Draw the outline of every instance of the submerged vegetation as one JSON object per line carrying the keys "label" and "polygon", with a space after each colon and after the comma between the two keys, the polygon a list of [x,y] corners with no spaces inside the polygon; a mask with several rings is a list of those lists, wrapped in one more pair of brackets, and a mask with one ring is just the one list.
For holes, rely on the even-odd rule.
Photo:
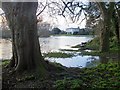
{"label": "submerged vegetation", "polygon": [[56,52],[50,52],[52,53],[50,53],[45,54],[44,52],[44,57],[55,58],[69,58],[75,56],[73,54],[69,53]]}

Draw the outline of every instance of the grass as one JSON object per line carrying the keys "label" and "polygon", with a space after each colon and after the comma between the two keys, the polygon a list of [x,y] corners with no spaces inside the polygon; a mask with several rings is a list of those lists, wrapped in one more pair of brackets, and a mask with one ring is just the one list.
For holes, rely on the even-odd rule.
{"label": "grass", "polygon": [[84,47],[91,50],[99,50],[100,44],[100,42],[99,37],[97,37],[87,43]]}
{"label": "grass", "polygon": [[78,52],[81,50],[77,50],[67,49],[58,49],[61,51],[72,51],[75,52],[73,51]]}
{"label": "grass", "polygon": [[104,54],[106,53],[102,53],[98,51],[93,51],[89,52],[85,51],[81,51],[80,55],[85,55],[96,56],[100,56]]}
{"label": "grass", "polygon": [[[91,50],[97,50],[98,52],[100,45],[100,39],[101,38],[97,37],[87,43],[84,47]],[[120,50],[120,46],[118,46],[117,39],[116,37],[111,37],[110,40],[110,51],[108,52],[115,51],[120,51],[119,48]]]}
{"label": "grass", "polygon": [[113,88],[117,89],[115,88],[120,88],[120,68],[118,63],[108,62],[110,63],[104,64],[100,64],[96,67],[90,68],[85,68],[81,69],[81,73],[80,71],[79,74],[80,78],[76,79],[68,79],[66,78],[62,80],[57,80],[56,83],[55,87],[59,90],[65,90],[65,88],[73,89],[80,88]]}
{"label": "grass", "polygon": [[33,75],[25,75],[27,76],[23,76],[22,78],[17,78],[15,79],[19,82],[22,82],[30,80],[33,80],[37,78]]}
{"label": "grass", "polygon": [[59,52],[53,52],[49,53],[45,54],[46,53],[43,54],[45,58],[46,57],[53,58],[51,57],[56,58],[69,58],[74,56],[75,55],[68,53],[70,54]]}
{"label": "grass", "polygon": [[2,66],[5,66],[9,64],[10,62],[10,60],[3,60],[2,62]]}
{"label": "grass", "polygon": [[81,50],[89,49],[90,50],[99,50],[100,40],[99,42],[99,37],[97,37],[92,40],[88,42],[82,46],[80,44],[75,46],[70,47],[72,48],[79,48]]}
{"label": "grass", "polygon": [[[54,87],[58,90],[75,89],[82,88],[84,90],[84,88],[107,88],[119,90],[120,86],[120,67],[119,63],[115,62],[114,63],[111,59],[107,64],[99,64],[98,66],[90,68],[85,68],[79,69],[79,71],[78,72],[76,69],[75,74],[73,73],[68,74],[68,76],[63,75],[64,73],[60,76],[53,77],[52,79],[50,77],[50,82],[52,82],[53,87]],[[83,56],[84,55],[101,56],[110,53],[116,53],[120,52],[120,50],[118,50],[115,43],[114,42],[110,42],[113,44],[110,44],[110,51],[106,53],[103,53],[99,52],[97,46],[98,48],[99,44],[98,39],[94,39],[94,41],[91,41],[86,44],[85,47],[91,49],[95,49],[95,51],[90,52],[82,51]],[[31,81],[31,83],[32,83],[36,82],[36,86],[40,85],[40,86],[42,85],[38,83],[42,83],[45,87],[49,87],[45,85],[47,85],[50,83],[42,81],[37,81],[36,77],[35,76],[31,74],[32,75],[23,76],[23,78],[16,78],[17,82],[24,82]],[[69,54],[58,52],[51,52],[53,53],[44,54],[44,57],[64,58],[72,57],[74,56],[73,54]],[[51,62],[49,63],[62,70],[64,70],[63,66],[61,64],[55,63],[51,63]],[[11,61],[9,60],[3,60],[1,65],[4,66],[9,65],[7,64]],[[73,76],[71,75],[77,76],[77,78],[70,78]],[[66,69],[69,73],[69,69],[67,68],[64,68]],[[52,71],[56,70],[56,68],[55,67]],[[51,80],[56,78],[56,80],[54,81]],[[64,79],[62,78],[60,77],[64,77]],[[26,84],[29,85],[29,83]],[[67,73],[66,71],[64,72]],[[54,74],[56,73],[51,73]],[[12,80],[11,77],[10,79]],[[59,71],[61,72],[63,71]],[[69,76],[70,74],[71,76]],[[16,84],[16,81],[15,82]],[[23,84],[24,86],[24,83]]]}
{"label": "grass", "polygon": [[[97,37],[92,40],[86,43],[86,44],[81,47],[80,45],[72,46],[72,48],[79,48],[80,53],[81,51],[80,55],[87,55],[98,56],[102,56],[114,54],[114,55],[118,53],[120,53],[120,46],[118,46],[117,39],[115,37],[111,37],[110,40],[110,50],[107,52],[102,53],[102,52],[99,51],[100,43],[99,37]],[[84,51],[84,50],[88,49],[86,50],[93,50],[90,52]]]}
{"label": "grass", "polygon": [[[52,82],[52,83],[51,87],[55,88],[57,90],[64,90],[68,89],[71,90],[76,89],[80,89],[82,88],[84,90],[86,88],[95,88],[93,89],[100,88],[107,88],[119,90],[120,86],[120,68],[119,63],[111,61],[110,61],[106,64],[99,64],[98,66],[90,68],[83,68],[78,70],[78,69],[75,70],[76,69],[71,69],[72,71],[74,70],[75,72],[75,74],[71,73],[70,74],[75,76],[75,75],[78,77],[76,78],[75,78],[71,76],[70,77],[65,75],[64,74],[64,78],[60,78],[59,76],[53,77],[57,79],[55,81],[51,79],[48,81]],[[48,82],[46,82],[43,80],[41,81],[37,80],[37,76],[36,78],[33,74],[29,74],[29,75],[22,76],[22,78],[16,78],[16,81],[15,82],[19,83],[18,86],[22,84],[24,85],[24,82],[30,82],[26,85],[31,85],[30,83],[36,84],[38,87],[39,83],[43,83],[39,85],[49,85],[48,84]],[[8,60],[4,60],[2,63],[2,65],[6,65],[10,62]],[[53,64],[58,67],[62,68],[62,65],[57,63],[50,63]],[[67,72],[68,71],[71,70],[66,68]],[[45,87],[48,88],[46,87],[50,88],[48,86]],[[36,82],[38,83],[33,83]]]}
{"label": "grass", "polygon": [[77,35],[69,34],[57,34],[52,36],[79,36],[81,35]]}
{"label": "grass", "polygon": [[81,46],[79,45],[75,45],[77,46],[73,46],[70,48],[81,48]]}
{"label": "grass", "polygon": [[64,90],[72,88],[72,89],[75,88],[79,88],[82,84],[83,83],[82,80],[77,79],[73,80],[70,80],[66,78],[62,80],[57,80],[55,83],[57,84],[55,86],[57,90]]}

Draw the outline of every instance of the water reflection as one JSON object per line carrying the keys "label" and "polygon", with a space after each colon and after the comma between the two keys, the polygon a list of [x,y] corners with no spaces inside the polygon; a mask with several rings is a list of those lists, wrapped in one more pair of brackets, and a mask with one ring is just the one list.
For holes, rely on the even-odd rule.
{"label": "water reflection", "polygon": [[[76,57],[68,58],[45,58],[48,60],[52,62],[56,62],[62,64],[63,66],[70,67],[77,67],[81,68],[86,67],[92,67],[97,65],[100,61],[99,62],[99,57],[95,56],[94,57],[88,56],[74,56]],[[91,60],[91,58],[92,58],[92,59]],[[93,58],[94,58],[94,59],[93,60]]]}
{"label": "water reflection", "polygon": [[83,42],[86,42],[94,38],[92,37],[94,36],[87,35],[89,36],[82,35],[80,36],[52,36],[48,38],[39,38],[40,43],[41,47],[41,51],[44,53],[53,52],[54,51],[58,51],[60,49],[72,49],[69,47],[74,46],[80,44]]}
{"label": "water reflection", "polygon": [[[79,36],[53,36],[46,38],[39,38],[40,43],[41,47],[41,49],[42,53],[55,52],[60,52],[59,48],[60,49],[72,49],[71,46],[73,46],[83,43],[81,42],[86,42],[94,38],[92,37],[94,36],[88,36],[83,35]],[[81,53],[79,52],[63,51],[61,52],[68,53],[73,53],[75,56],[71,58],[46,58],[47,59],[52,62],[55,62],[60,63],[64,66],[69,67],[81,67],[79,68],[86,67],[91,67],[97,65],[97,63],[101,62],[99,61],[99,57],[86,56],[82,56],[78,53]],[[0,47],[2,51],[0,51],[0,59],[10,59],[12,55],[12,46],[10,41],[4,40],[1,39],[0,46]],[[77,50],[79,48],[73,48]]]}

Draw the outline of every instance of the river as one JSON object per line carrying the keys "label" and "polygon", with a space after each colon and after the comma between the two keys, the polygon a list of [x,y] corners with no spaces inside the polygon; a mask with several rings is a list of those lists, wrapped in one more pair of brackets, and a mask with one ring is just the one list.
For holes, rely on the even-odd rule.
{"label": "river", "polygon": [[[93,36],[87,35],[88,36],[84,35],[79,35],[81,36],[52,36],[45,38],[39,38],[39,40],[41,48],[41,52],[43,53],[56,52],[60,52],[60,49],[71,49],[71,46],[74,46],[82,43],[83,42],[88,42],[88,41],[93,39]],[[82,56],[78,54],[81,52],[74,52],[75,56],[74,56],[71,58],[50,58],[46,57],[45,59],[46,59],[52,62],[56,62],[62,64],[63,66],[70,67],[81,67],[79,68],[85,67],[89,67],[96,66],[99,62],[99,57],[95,56]],[[0,57],[1,61],[3,58],[3,60],[6,59],[10,59],[12,56],[12,46],[10,41],[9,40],[1,39],[0,40]],[[64,53],[71,53],[68,51],[66,52]],[[76,47],[75,49],[77,49]]]}

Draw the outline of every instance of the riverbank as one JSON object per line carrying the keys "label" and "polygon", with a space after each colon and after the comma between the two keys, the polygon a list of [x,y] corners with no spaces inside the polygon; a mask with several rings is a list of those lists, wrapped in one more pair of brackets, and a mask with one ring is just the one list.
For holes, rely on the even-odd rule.
{"label": "riverbank", "polygon": [[[87,41],[92,39],[94,37],[90,36],[80,35],[82,36],[52,36],[47,38],[43,37],[45,38],[39,38],[39,40],[42,54],[43,53],[49,53],[59,51],[61,49],[67,49],[74,45],[78,44],[84,41],[88,42]],[[2,47],[2,52],[0,52],[2,56],[0,57],[3,59],[10,59],[12,56],[12,43],[8,40],[4,39],[0,39],[1,40],[0,45],[1,49]]]}
{"label": "riverbank", "polygon": [[63,65],[53,63],[58,71],[57,73],[56,69],[54,73],[54,70],[52,71],[50,77],[46,79],[42,79],[38,77],[36,77],[33,73],[31,74],[19,75],[19,78],[16,74],[12,74],[12,70],[5,66],[8,65],[9,61],[7,60],[2,62],[2,74],[3,72],[2,78],[2,82],[3,88],[14,88],[12,89],[19,88],[40,88],[45,90],[52,89],[60,90],[73,89],[80,89],[84,90],[86,88],[98,88],[115,89],[119,90],[120,88],[120,68],[118,63],[114,62],[110,62],[106,64],[101,64],[96,67],[90,68],[81,68],[83,69],[77,68],[68,68],[61,66]]}
{"label": "riverbank", "polygon": [[[3,88],[35,88],[40,88],[45,90],[52,89],[60,90],[73,89],[80,89],[85,90],[85,88],[90,88],[95,89],[100,88],[111,89],[115,89],[119,90],[120,88],[120,66],[119,57],[115,58],[116,56],[117,55],[119,56],[118,50],[112,50],[109,52],[104,53],[98,52],[95,48],[94,50],[89,52],[85,46],[86,45],[87,47],[87,43],[84,43],[84,45],[78,45],[75,47],[74,45],[74,48],[80,46],[78,51],[74,51],[77,52],[81,52],[80,54],[86,55],[90,55],[94,56],[99,55],[97,56],[102,56],[106,55],[104,59],[101,60],[101,64],[98,65],[94,67],[88,68],[72,68],[70,67],[68,68],[58,63],[52,62],[47,61],[47,63],[51,64],[53,68],[53,70],[49,71],[50,75],[49,78],[43,79],[37,76],[33,73],[24,74],[20,75],[16,75],[15,73],[12,73],[12,69],[10,69],[7,67],[6,67],[9,63],[10,60],[4,60],[1,65],[2,65],[2,80]],[[61,53],[51,53],[47,55],[49,56],[52,57],[61,57]],[[93,45],[89,44],[89,51],[91,46]],[[114,58],[115,59],[117,60],[115,62]],[[94,41],[89,41],[92,42]],[[66,59],[66,54],[65,57]],[[111,55],[111,59],[110,57]],[[110,60],[107,60],[108,59]]]}
{"label": "riverbank", "polygon": [[120,47],[118,46],[117,45],[116,39],[114,38],[111,39],[110,44],[110,50],[108,52],[104,52],[104,53],[99,51],[100,43],[100,41],[98,37],[97,37],[92,40],[86,43],[82,43],[81,45],[72,46],[72,48],[79,48],[80,53],[81,51],[80,55],[87,55],[98,56],[105,59],[109,59],[110,61],[110,59],[115,60],[119,60],[120,58]]}

